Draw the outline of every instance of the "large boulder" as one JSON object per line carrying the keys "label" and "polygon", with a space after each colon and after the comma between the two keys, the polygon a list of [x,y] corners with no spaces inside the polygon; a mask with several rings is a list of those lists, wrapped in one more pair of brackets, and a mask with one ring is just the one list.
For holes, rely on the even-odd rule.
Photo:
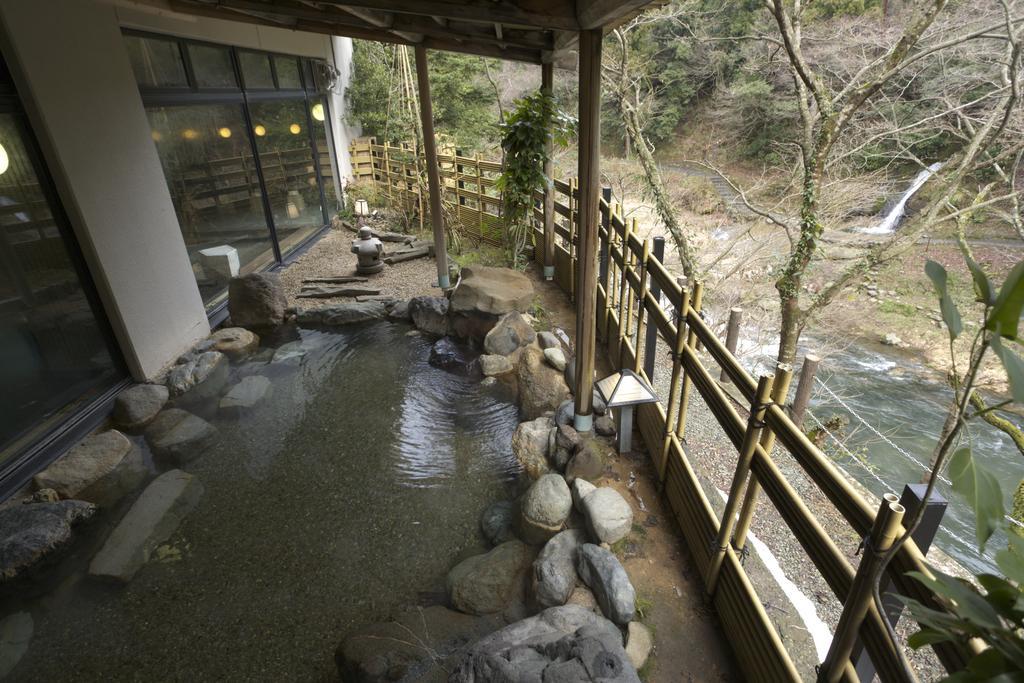
{"label": "large boulder", "polygon": [[584,531],[576,529],[569,529],[560,532],[547,542],[535,561],[533,566],[534,592],[539,604],[548,607],[566,604],[577,582],[576,565],[578,547],[587,541]]}
{"label": "large boulder", "polygon": [[256,351],[259,345],[259,336],[243,327],[230,327],[218,330],[211,335],[210,340],[214,342],[211,348],[224,354],[231,360],[242,360]]}
{"label": "large boulder", "polygon": [[601,438],[591,438],[583,439],[577,451],[565,468],[565,477],[570,483],[577,478],[581,478],[591,481],[597,480],[603,476],[605,464],[613,458],[615,453],[614,448]]}
{"label": "large boulder", "polygon": [[168,374],[166,383],[171,395],[177,397],[194,390],[196,391],[189,399],[200,400],[214,396],[222,390],[228,378],[229,372],[229,363],[226,356],[222,353],[217,351],[205,351],[194,357],[183,357],[182,362],[172,368]]}
{"label": "large boulder", "polygon": [[299,324],[304,325],[340,326],[375,320],[385,319],[389,313],[383,301],[354,301],[317,308],[304,309],[297,312],[296,319]]}
{"label": "large boulder", "polygon": [[575,508],[582,513],[583,509],[582,505],[584,500],[591,492],[595,491],[597,487],[583,478],[575,478],[572,482],[570,486],[571,491]]}
{"label": "large boulder", "polygon": [[136,431],[142,428],[154,419],[169,399],[169,390],[165,385],[149,384],[136,384],[119,393],[115,401],[112,417],[115,425],[127,431]]}
{"label": "large boulder", "polygon": [[523,351],[520,359],[517,376],[520,396],[520,412],[525,419],[534,419],[547,412],[556,410],[562,402],[568,399],[570,394],[569,388],[565,383],[562,374],[547,364],[542,351],[534,346],[527,346]]}
{"label": "large boulder", "polygon": [[91,503],[74,500],[13,505],[0,509],[0,584],[23,576],[30,570],[52,557],[69,544],[73,536],[73,526],[92,517],[97,508]]}
{"label": "large boulder", "polygon": [[585,495],[580,503],[581,511],[585,516],[588,528],[595,539],[601,543],[613,544],[625,537],[631,531],[633,520],[633,512],[628,502],[614,489],[606,487],[601,487]]}
{"label": "large boulder", "polygon": [[384,683],[392,681],[446,681],[450,668],[448,661],[457,657],[479,638],[488,634],[503,624],[499,616],[471,616],[436,605],[423,608],[412,608],[400,613],[393,620],[362,627],[348,634],[335,650],[335,660],[341,679],[354,683]]}
{"label": "large boulder", "polygon": [[480,524],[482,533],[493,547],[514,539],[515,504],[511,501],[499,501],[487,506],[481,516]]}
{"label": "large boulder", "polygon": [[272,391],[272,383],[268,378],[260,375],[252,375],[243,378],[228,391],[219,403],[219,410],[229,416],[238,416],[254,408],[268,398]]}
{"label": "large boulder", "polygon": [[519,525],[520,537],[528,543],[539,545],[546,542],[562,529],[572,509],[572,500],[570,491],[563,477],[558,474],[545,474],[533,483],[521,499]]}
{"label": "large boulder", "polygon": [[496,613],[505,609],[512,601],[521,578],[531,559],[528,547],[518,540],[511,540],[497,546],[487,553],[467,558],[451,569],[447,577],[447,590],[452,606],[462,612],[479,615]]}
{"label": "large boulder", "polygon": [[409,300],[409,313],[413,323],[421,332],[439,337],[447,334],[449,325],[448,319],[449,305],[448,299],[441,297],[419,296]]}
{"label": "large boulder", "polygon": [[88,569],[91,576],[127,583],[148,560],[153,550],[171,536],[184,518],[197,504],[203,493],[203,488],[198,479],[180,470],[171,470],[159,476],[149,484],[111,533],[101,549],[93,559]]}
{"label": "large boulder", "polygon": [[484,338],[484,349],[487,354],[506,356],[531,343],[536,339],[536,332],[527,320],[519,312],[511,312],[501,317]]}
{"label": "large boulder", "polygon": [[234,325],[258,330],[278,326],[284,322],[288,305],[286,296],[276,273],[252,273],[231,279],[228,290],[228,307],[231,320]]}
{"label": "large boulder", "polygon": [[88,494],[88,490],[113,472],[132,449],[132,443],[118,430],[110,430],[102,433],[90,435],[32,479],[37,489],[52,489],[62,498],[80,498],[94,502]]}
{"label": "large boulder", "polygon": [[624,626],[633,620],[635,612],[635,591],[624,568],[612,552],[599,546],[587,543],[580,546],[577,552],[577,570],[581,579],[593,592],[605,616],[615,623]]}
{"label": "large boulder", "polygon": [[167,461],[177,466],[190,461],[201,455],[216,439],[217,430],[206,421],[184,410],[172,408],[161,412],[145,431],[145,437],[151,449],[156,457]]}
{"label": "large boulder", "polygon": [[525,473],[532,479],[536,479],[549,472],[548,451],[550,440],[550,434],[553,427],[552,421],[546,417],[539,418],[519,424],[513,434],[511,444],[513,453]]}
{"label": "large boulder", "polygon": [[511,269],[479,266],[469,266],[462,269],[462,279],[452,296],[451,309],[451,322],[453,330],[459,337],[483,339],[500,317],[512,311],[527,312],[534,299],[532,283],[525,274]]}
{"label": "large boulder", "polygon": [[514,623],[479,640],[462,655],[449,679],[449,683],[490,683],[498,681],[533,681],[549,683],[639,683],[639,679],[622,646],[622,635],[612,622],[576,604],[549,608],[537,615]]}
{"label": "large boulder", "polygon": [[478,357],[483,375],[487,377],[498,377],[508,375],[513,372],[515,368],[512,362],[508,357],[501,355],[493,355],[485,354]]}

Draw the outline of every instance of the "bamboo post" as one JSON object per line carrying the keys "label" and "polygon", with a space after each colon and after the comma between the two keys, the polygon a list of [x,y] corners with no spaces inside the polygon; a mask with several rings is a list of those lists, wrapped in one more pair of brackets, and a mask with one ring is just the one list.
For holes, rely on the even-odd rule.
{"label": "bamboo post", "polygon": [[383,179],[386,185],[387,194],[389,206],[393,204],[393,198],[391,185],[390,170],[389,142],[385,139],[383,156],[384,160]]}
{"label": "bamboo post", "polygon": [[478,217],[478,236],[482,241],[484,230],[484,221],[485,207],[483,198],[484,196],[484,190],[482,182],[482,177],[480,153],[478,151],[475,155],[476,185],[477,191]]}
{"label": "bamboo post", "polygon": [[[752,473],[750,483],[747,487],[734,534],[733,544],[738,552],[744,548],[760,491],[760,485],[756,475]],[[793,374],[792,366],[780,362],[776,367],[775,380],[771,397],[771,401],[780,406],[785,405]],[[770,457],[774,446],[776,437],[774,432],[770,429],[765,429],[761,436],[760,445],[764,452]]]}
{"label": "bamboo post", "polygon": [[814,389],[814,380],[821,358],[812,352],[805,355],[795,396],[790,412],[790,417],[797,427],[802,427],[808,405]]}
{"label": "bamboo post", "polygon": [[[626,311],[628,306],[629,294],[628,274],[630,269],[630,253],[627,246],[629,241],[631,224],[623,221],[623,237],[620,247],[620,251],[622,262],[619,268],[619,295],[617,304],[618,312],[618,331],[616,352],[621,365],[623,341],[628,333],[626,319]],[[617,215],[619,206],[616,202],[613,214]]]}
{"label": "bamboo post", "polygon": [[689,301],[688,291],[684,288],[681,292],[681,303],[677,309],[676,332],[673,349],[673,364],[669,395],[666,410],[665,433],[662,448],[662,458],[658,466],[659,481],[661,486],[664,486],[672,435],[673,411],[681,410],[680,399],[680,383],[682,367],[682,352],[687,339],[686,320]]}
{"label": "bamboo post", "polygon": [[570,274],[569,283],[569,298],[571,302],[575,302],[577,284],[576,282],[577,264],[574,255],[574,244],[577,238],[577,224],[579,217],[577,210],[578,206],[578,200],[575,195],[578,191],[578,178],[570,178],[569,183],[569,195],[568,204],[569,212],[567,249],[569,256],[569,270]]}
{"label": "bamboo post", "polygon": [[607,336],[610,310],[612,305],[613,294],[610,290],[610,252],[613,236],[610,219],[611,187],[602,187],[601,192],[604,208],[600,213],[604,235],[600,242],[599,267],[599,278],[604,294],[604,309],[600,315],[602,338],[607,342]]}
{"label": "bamboo post", "polygon": [[905,510],[894,493],[886,493],[883,498],[868,537],[865,542],[863,555],[844,605],[827,657],[819,668],[818,683],[837,683],[841,678],[848,664],[860,627],[872,604],[872,593],[871,578],[882,554],[890,549],[900,529]]}
{"label": "bamboo post", "polygon": [[[690,394],[692,387],[692,380],[688,372],[684,371],[681,390],[680,405],[676,428],[676,437],[683,441],[685,433],[687,412]],[[703,283],[695,282],[692,289],[691,301],[687,309],[687,316],[692,313],[699,316],[702,307],[703,289]],[[696,332],[688,327],[688,331],[686,344],[691,350],[696,350],[697,340]]]}
{"label": "bamboo post", "polygon": [[[743,311],[743,309],[738,307],[731,308],[727,326],[727,333],[725,345],[730,354],[735,355]],[[720,376],[720,381],[725,382],[729,381],[728,375],[723,367]]]}
{"label": "bamboo post", "polygon": [[[657,344],[658,330],[656,325],[652,325],[648,322],[646,330],[644,349],[644,372],[649,382],[653,383],[654,379]],[[651,255],[654,260],[660,263],[664,263],[665,237],[656,235],[653,240],[652,254]],[[657,279],[650,279],[650,294],[661,308],[661,289]],[[646,297],[642,301],[642,305],[645,305]]]}
{"label": "bamboo post", "polygon": [[425,158],[427,170],[436,263],[438,276],[438,286],[445,291],[450,288],[450,282],[448,269],[445,230],[436,144],[434,134],[432,104],[428,72],[426,49],[421,42],[415,45],[415,57],[420,103],[420,115],[423,132]]}
{"label": "bamboo post", "polygon": [[[549,130],[545,147],[546,157],[544,171],[545,180],[543,208],[543,273],[545,280],[549,281],[553,280],[555,272],[555,264],[554,201],[554,177],[553,138]],[[553,62],[547,62],[541,65],[541,89],[543,94],[549,97],[553,94]]]}
{"label": "bamboo post", "polygon": [[[625,326],[627,339],[632,340],[634,329],[634,321],[633,308],[635,304],[636,297],[634,296],[632,288],[628,284],[628,277],[627,280],[627,291],[626,322]],[[629,239],[624,241],[624,248],[625,252],[631,255],[631,263],[635,255],[630,248]],[[637,221],[634,217],[630,222],[630,234],[637,234]]]}
{"label": "bamboo post", "polygon": [[644,242],[644,246],[640,264],[640,286],[637,295],[637,299],[638,303],[636,325],[637,335],[637,342],[634,351],[634,358],[633,371],[639,373],[641,369],[643,360],[640,348],[640,341],[643,336],[643,328],[645,317],[645,295],[647,291],[648,283],[648,263],[651,256],[651,240],[647,238]]}
{"label": "bamboo post", "polygon": [[600,174],[601,57],[603,30],[599,29],[580,30],[579,59],[579,150],[578,159],[579,193],[579,241],[577,249],[579,264],[576,325],[576,376],[574,425],[577,431],[590,432],[593,425],[593,386],[596,346],[596,273],[598,241],[598,218],[597,214]]}
{"label": "bamboo post", "polygon": [[740,497],[749,474],[752,460],[764,426],[764,419],[770,403],[770,396],[774,379],[772,375],[760,376],[751,408],[733,479],[730,488],[724,511],[721,517],[718,534],[714,547],[714,553],[710,561],[706,581],[706,592],[712,597],[715,593],[721,568],[729,547],[729,542],[735,523],[735,516]]}

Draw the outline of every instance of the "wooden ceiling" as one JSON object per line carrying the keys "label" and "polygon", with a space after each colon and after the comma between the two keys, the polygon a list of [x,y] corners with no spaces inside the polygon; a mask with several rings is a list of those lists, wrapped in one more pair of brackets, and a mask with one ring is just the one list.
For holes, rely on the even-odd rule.
{"label": "wooden ceiling", "polygon": [[647,6],[662,4],[666,0],[170,0],[174,10],[195,15],[256,23],[295,30],[409,45],[422,44],[428,48],[534,63],[561,61],[575,45],[580,30],[610,28],[634,16]]}

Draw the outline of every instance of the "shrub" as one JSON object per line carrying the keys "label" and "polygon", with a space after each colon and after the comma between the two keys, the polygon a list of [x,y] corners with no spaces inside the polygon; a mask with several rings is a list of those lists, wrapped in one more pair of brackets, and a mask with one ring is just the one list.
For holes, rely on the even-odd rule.
{"label": "shrub", "polygon": [[678,193],[678,200],[684,208],[700,215],[709,215],[722,210],[724,206],[721,197],[713,184],[708,178],[700,176],[691,176],[684,179],[680,184],[680,189]]}

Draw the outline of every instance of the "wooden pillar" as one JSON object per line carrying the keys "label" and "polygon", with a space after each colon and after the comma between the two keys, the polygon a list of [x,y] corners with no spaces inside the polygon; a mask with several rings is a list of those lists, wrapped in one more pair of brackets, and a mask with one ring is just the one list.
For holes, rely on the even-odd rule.
{"label": "wooden pillar", "polygon": [[602,29],[580,31],[579,105],[578,194],[579,225],[577,254],[579,262],[576,292],[576,374],[574,426],[579,431],[589,432],[592,428],[593,380],[596,346],[596,312],[598,225],[598,204],[600,172],[600,110]]}
{"label": "wooden pillar", "polygon": [[438,287],[449,290],[450,286],[445,239],[445,231],[436,143],[434,134],[432,104],[429,82],[426,49],[421,43],[414,46],[419,96],[421,125],[423,130],[424,150],[430,198],[431,220],[433,228],[435,257],[438,275]]}
{"label": "wooden pillar", "polygon": [[[543,272],[545,280],[553,280],[555,271],[554,194],[554,177],[553,140],[549,130],[546,146],[546,160],[543,171],[546,179],[543,206],[544,219],[543,226]],[[549,97],[553,95],[553,64],[549,62],[541,65],[542,83],[541,87],[542,93]]]}

